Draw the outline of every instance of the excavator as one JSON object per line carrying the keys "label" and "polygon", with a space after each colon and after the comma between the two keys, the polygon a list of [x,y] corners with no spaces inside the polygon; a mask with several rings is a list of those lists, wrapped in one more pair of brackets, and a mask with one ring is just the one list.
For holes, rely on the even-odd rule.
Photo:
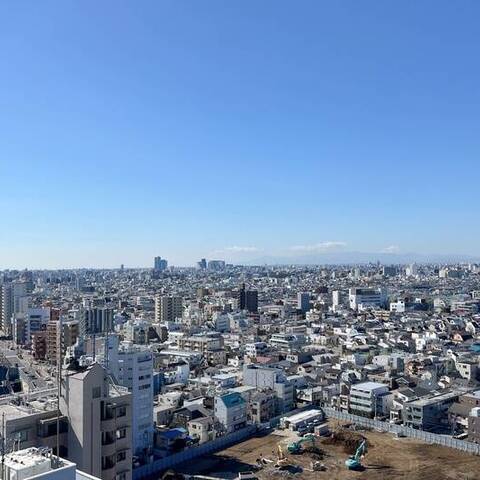
{"label": "excavator", "polygon": [[346,467],[350,470],[358,470],[362,468],[361,459],[361,457],[365,454],[366,450],[366,440],[363,440],[359,445],[354,455],[350,457],[345,462]]}
{"label": "excavator", "polygon": [[286,457],[285,457],[284,453],[280,444],[278,444],[277,451],[277,462],[275,463],[275,467],[277,468],[281,468],[287,465],[288,462]]}
{"label": "excavator", "polygon": [[301,453],[302,449],[302,444],[306,442],[311,442],[312,446],[315,445],[315,436],[311,434],[307,435],[299,440],[298,441],[289,443],[287,448],[289,453],[293,454],[297,454]]}

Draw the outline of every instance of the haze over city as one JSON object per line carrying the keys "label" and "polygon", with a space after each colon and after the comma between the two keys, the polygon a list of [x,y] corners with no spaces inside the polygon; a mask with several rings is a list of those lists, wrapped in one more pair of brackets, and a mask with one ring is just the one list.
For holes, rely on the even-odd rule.
{"label": "haze over city", "polygon": [[0,268],[32,268],[150,266],[152,256],[163,253],[173,265],[193,265],[200,257],[223,258],[232,263],[339,263],[391,258],[393,262],[479,259],[479,150],[479,64],[475,61],[480,43],[478,3],[437,1],[401,2],[172,1],[146,2],[85,1],[3,2],[0,8],[1,65],[0,86],[0,163],[2,222],[0,233]]}

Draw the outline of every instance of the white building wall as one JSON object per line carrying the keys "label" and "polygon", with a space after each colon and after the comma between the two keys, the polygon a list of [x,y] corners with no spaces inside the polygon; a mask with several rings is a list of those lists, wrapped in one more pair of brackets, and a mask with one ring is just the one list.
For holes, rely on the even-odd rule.
{"label": "white building wall", "polygon": [[118,378],[119,384],[127,387],[132,394],[132,428],[133,448],[134,454],[139,455],[151,449],[153,442],[153,355],[149,350],[130,344],[124,344],[121,345],[118,355]]}

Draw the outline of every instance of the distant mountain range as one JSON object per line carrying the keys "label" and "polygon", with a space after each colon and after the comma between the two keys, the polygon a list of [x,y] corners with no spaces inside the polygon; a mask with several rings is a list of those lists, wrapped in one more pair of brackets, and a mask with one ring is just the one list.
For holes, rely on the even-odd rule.
{"label": "distant mountain range", "polygon": [[444,264],[460,263],[465,262],[472,263],[476,263],[480,262],[480,256],[449,254],[429,254],[407,253],[379,253],[357,252],[329,252],[300,255],[266,256],[259,257],[248,261],[237,262],[246,265],[313,265],[344,264],[361,264],[374,263],[378,261],[383,264],[433,263]]}

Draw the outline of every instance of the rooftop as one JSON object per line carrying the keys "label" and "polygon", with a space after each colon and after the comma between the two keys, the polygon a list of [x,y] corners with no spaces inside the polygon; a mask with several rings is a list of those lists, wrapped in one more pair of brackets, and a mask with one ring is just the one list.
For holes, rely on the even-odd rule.
{"label": "rooftop", "polygon": [[377,382],[365,382],[353,385],[351,387],[359,390],[364,390],[369,391],[376,390],[376,389],[388,387],[386,384]]}

